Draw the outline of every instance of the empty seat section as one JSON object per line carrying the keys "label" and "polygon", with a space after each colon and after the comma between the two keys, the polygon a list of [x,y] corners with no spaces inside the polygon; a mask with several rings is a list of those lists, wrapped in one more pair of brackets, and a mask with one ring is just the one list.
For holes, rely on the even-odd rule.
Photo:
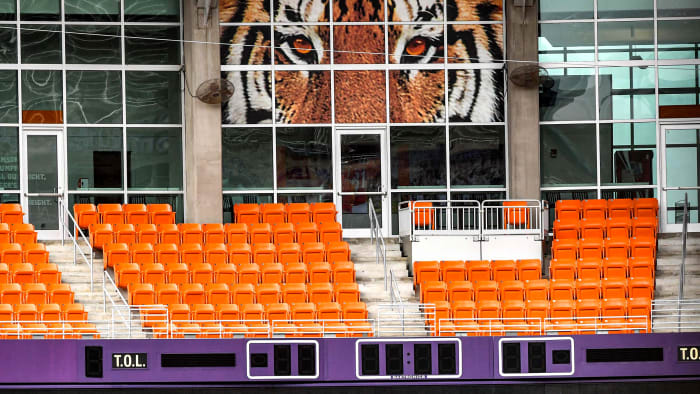
{"label": "empty seat section", "polygon": [[302,250],[300,245],[296,243],[284,243],[278,245],[277,250],[277,261],[283,264],[294,263],[298,263],[302,261]]}
{"label": "empty seat section", "polygon": [[602,259],[580,259],[577,263],[576,267],[577,273],[576,277],[579,279],[593,279],[600,280],[603,270],[602,263]]}
{"label": "empty seat section", "polygon": [[156,295],[154,285],[150,283],[133,283],[128,286],[128,301],[130,305],[151,305],[156,303]]}
{"label": "empty seat section", "polygon": [[534,335],[540,335],[544,329],[544,324],[550,317],[550,302],[546,300],[535,300],[527,299],[525,306],[525,313],[526,321],[529,327],[530,333]]}
{"label": "empty seat section", "polygon": [[155,262],[165,265],[179,263],[180,261],[179,248],[177,244],[160,243],[154,246],[154,254]]}
{"label": "empty seat section", "polygon": [[605,248],[605,256],[609,258],[622,258],[624,259],[629,257],[630,251],[629,244],[628,240],[619,238],[613,239],[608,238],[605,242],[604,246]]}
{"label": "empty seat section", "polygon": [[616,199],[610,199],[607,204],[608,210],[608,218],[619,218],[628,219],[632,216],[633,206],[633,202],[631,199],[621,198]]}
{"label": "empty seat section", "polygon": [[323,222],[319,227],[319,241],[323,243],[336,242],[342,242],[342,227],[340,223],[334,222]]}
{"label": "empty seat section", "polygon": [[311,209],[310,204],[306,203],[289,203],[285,205],[286,221],[293,224],[302,223],[311,221]]}
{"label": "empty seat section", "polygon": [[74,218],[77,224],[80,229],[88,229],[90,225],[99,223],[99,215],[96,206],[93,204],[74,204],[73,206]]}
{"label": "empty seat section", "polygon": [[35,282],[34,269],[34,265],[27,263],[15,263],[9,265],[10,271],[10,277],[12,282],[20,284],[25,283],[31,283]]}
{"label": "empty seat section", "polygon": [[231,284],[238,283],[238,270],[236,265],[227,263],[213,264],[214,283],[220,283]]}
{"label": "empty seat section", "polygon": [[61,282],[61,273],[59,270],[57,265],[53,263],[46,264],[39,264],[35,266],[35,279],[37,283],[52,284],[57,284]]}
{"label": "empty seat section", "polygon": [[607,231],[606,223],[605,219],[595,218],[587,219],[585,218],[580,221],[580,238],[585,239],[604,239],[606,235],[606,229]]}
{"label": "empty seat section", "polygon": [[166,275],[164,266],[162,264],[152,263],[141,265],[141,273],[142,277],[141,279],[142,283],[148,283],[152,284],[165,283],[166,281]]}
{"label": "empty seat section", "polygon": [[354,283],[356,279],[356,274],[355,270],[354,263],[350,261],[338,261],[331,264],[332,281],[335,283]]}
{"label": "empty seat section", "polygon": [[492,279],[497,282],[506,281],[512,281],[516,279],[516,265],[515,261],[511,260],[495,260],[491,262]]}
{"label": "empty seat section", "polygon": [[47,264],[49,261],[49,253],[43,243],[25,243],[22,248],[23,250],[23,261],[34,265],[43,264]]}
{"label": "empty seat section", "polygon": [[628,294],[629,298],[639,298],[654,299],[654,283],[652,279],[648,278],[630,278],[627,285],[628,287]]}
{"label": "empty seat section", "polygon": [[229,285],[225,283],[209,283],[205,287],[206,302],[210,304],[216,305],[221,304],[229,304],[231,301],[231,295]]}
{"label": "empty seat section", "polygon": [[302,259],[304,263],[320,262],[325,261],[325,249],[323,244],[319,242],[313,242],[309,243],[302,243]]}
{"label": "empty seat section", "polygon": [[252,256],[253,262],[260,265],[268,263],[273,263],[277,261],[277,250],[274,244],[270,243],[257,243],[253,245]]}
{"label": "empty seat section", "polygon": [[578,242],[575,240],[561,240],[555,239],[552,243],[552,258],[557,259],[563,260],[567,259],[570,260],[576,260],[578,257]]}
{"label": "empty seat section", "polygon": [[308,272],[307,269],[307,265],[303,263],[286,263],[285,266],[285,283],[305,283],[307,280],[307,276]]}
{"label": "empty seat section", "polygon": [[583,238],[579,240],[579,250],[578,254],[580,259],[602,259],[604,256],[604,242],[602,238]]}
{"label": "empty seat section", "polygon": [[157,228],[159,236],[159,243],[166,243],[179,244],[181,243],[180,238],[180,232],[178,226],[174,224],[158,224]]}
{"label": "empty seat section", "polygon": [[237,267],[238,273],[238,283],[245,283],[254,285],[259,283],[261,274],[259,265],[255,263],[249,263],[247,264],[242,264]]}
{"label": "empty seat section", "polygon": [[607,216],[607,200],[601,199],[593,199],[589,200],[582,200],[582,218],[587,219],[600,219],[604,220]]}
{"label": "empty seat section", "polygon": [[577,329],[577,325],[574,319],[575,315],[575,307],[576,305],[573,299],[553,299],[550,304],[550,317],[551,319],[549,324],[545,324],[545,328],[549,333],[554,332],[560,335],[574,334]]}
{"label": "empty seat section", "polygon": [[169,263],[164,265],[166,276],[168,283],[181,284],[188,283],[190,280],[189,268],[186,264],[182,263]]}
{"label": "empty seat section", "polygon": [[301,283],[287,283],[282,286],[282,293],[283,301],[293,305],[297,303],[306,303],[308,299],[307,288],[305,284]]}
{"label": "empty seat section", "polygon": [[175,212],[173,212],[170,204],[148,204],[147,209],[149,217],[149,222],[153,224],[159,225],[164,224],[175,224]]}
{"label": "empty seat section", "polygon": [[462,281],[466,280],[466,267],[464,261],[459,260],[457,261],[440,261],[440,274],[441,280],[447,282],[458,281]]}
{"label": "empty seat section", "polygon": [[655,279],[655,263],[654,259],[647,257],[638,257],[636,258],[632,258],[628,260],[629,277],[638,278],[644,278]]}
{"label": "empty seat section", "polygon": [[140,283],[141,279],[141,274],[139,265],[134,263],[126,263],[115,266],[115,274],[116,284],[118,287],[125,288],[131,283]]}
{"label": "empty seat section", "polygon": [[539,279],[537,280],[531,280],[525,281],[525,300],[549,300],[550,286],[550,281],[545,279]]}
{"label": "empty seat section", "polygon": [[179,286],[180,294],[180,299],[181,303],[188,304],[200,304],[205,303],[206,297],[203,285],[199,283],[187,283]]}
{"label": "empty seat section", "polygon": [[308,265],[308,279],[309,283],[315,283],[324,282],[326,283],[331,282],[331,265],[326,262],[315,262]]}
{"label": "empty seat section", "polygon": [[284,204],[278,203],[263,203],[260,208],[261,222],[264,223],[283,223],[286,221],[285,214],[285,209]]}
{"label": "empty seat section", "polygon": [[440,281],[440,264],[436,261],[416,261],[413,266],[413,270],[414,288],[416,288],[424,282],[429,281]]}
{"label": "empty seat section", "polygon": [[190,265],[190,282],[195,283],[208,284],[213,282],[213,268],[210,264],[204,263],[198,263]]}
{"label": "empty seat section", "polygon": [[107,243],[113,243],[113,230],[112,225],[108,224],[91,224],[89,228],[89,236],[92,247],[101,250],[103,246]]}
{"label": "empty seat section", "polygon": [[459,301],[474,301],[474,288],[472,282],[466,281],[451,281],[447,283],[448,300],[452,302]]}
{"label": "empty seat section", "polygon": [[105,224],[120,224],[124,223],[124,212],[121,204],[99,204],[97,208],[100,219],[100,223]]}
{"label": "empty seat section", "polygon": [[487,300],[499,300],[499,291],[498,282],[494,281],[479,281],[474,283],[474,298],[476,302]]}
{"label": "empty seat section", "polygon": [[307,286],[309,302],[317,303],[324,302],[329,302],[334,301],[333,296],[333,286],[329,283],[314,283]]}
{"label": "empty seat section", "polygon": [[651,217],[639,217],[632,220],[632,236],[642,238],[644,237],[649,238],[656,238],[658,230],[658,219]]}
{"label": "empty seat section", "polygon": [[626,278],[628,274],[628,260],[625,258],[616,257],[610,258],[606,257],[603,261],[603,278]]}
{"label": "empty seat section", "polygon": [[441,281],[428,281],[421,284],[420,299],[420,303],[433,303],[439,301],[447,301],[447,287],[445,283]]}
{"label": "empty seat section", "polygon": [[659,206],[657,198],[637,198],[633,200],[633,216],[636,218],[645,217],[649,217],[654,218],[658,217],[658,208]]}
{"label": "empty seat section", "polygon": [[525,303],[521,300],[506,300],[502,302],[502,317],[504,328],[507,336],[509,332],[518,335],[526,335],[529,331],[529,326],[526,322],[525,317]]}
{"label": "empty seat section", "polygon": [[255,303],[255,288],[253,284],[247,283],[239,283],[234,285],[230,286],[232,299],[232,303],[240,306],[246,304],[251,304]]}
{"label": "empty seat section", "polygon": [[244,243],[229,243],[227,246],[229,263],[238,265],[243,264],[248,264],[252,262],[252,249],[250,244]]}
{"label": "empty seat section", "polygon": [[296,242],[301,244],[314,242],[318,242],[318,227],[315,223],[305,222],[295,224],[296,236]]}
{"label": "empty seat section", "polygon": [[247,224],[243,223],[227,223],[224,228],[226,239],[226,243],[248,243],[248,228]]}
{"label": "empty seat section", "polygon": [[274,322],[283,322],[285,323],[289,321],[291,316],[291,309],[289,304],[283,303],[273,303],[265,305],[265,315],[267,319],[271,324]]}
{"label": "empty seat section", "polygon": [[639,332],[646,333],[651,332],[651,300],[647,298],[629,298],[627,304],[627,325],[628,331],[634,333]]}
{"label": "empty seat section", "polygon": [[291,223],[275,223],[272,227],[273,235],[273,239],[274,243],[278,245],[284,243],[292,243],[296,242],[296,237],[294,225]]}
{"label": "empty seat section", "polygon": [[187,243],[196,243],[200,244],[204,243],[204,234],[203,229],[201,225],[196,223],[182,223],[177,226],[180,232],[180,242],[184,244]]}
{"label": "empty seat section", "polygon": [[509,281],[504,281],[499,284],[500,296],[501,301],[524,301],[525,291],[525,286],[523,281],[517,280],[513,280]]}
{"label": "empty seat section", "polygon": [[283,283],[284,279],[284,266],[279,263],[266,263],[261,266],[261,283]]}
{"label": "empty seat section", "polygon": [[503,330],[501,310],[501,304],[499,301],[491,300],[481,300],[476,303],[477,307],[477,313],[479,328],[481,335],[501,335]]}
{"label": "empty seat section", "polygon": [[[355,302],[360,302],[360,293],[358,284],[354,283],[340,283],[333,286],[334,290],[334,300],[342,305],[346,303]],[[312,284],[309,286],[313,286],[316,284]]]}
{"label": "empty seat section", "polygon": [[577,263],[575,259],[568,259],[570,258],[559,259],[555,258],[550,261],[549,274],[551,279],[567,279],[572,280],[576,278]]}
{"label": "empty seat section", "polygon": [[202,246],[200,243],[185,243],[180,245],[179,249],[180,251],[180,262],[186,264],[189,268],[196,264],[204,263],[204,254]]}
{"label": "empty seat section", "polygon": [[149,224],[149,216],[147,210],[146,204],[124,204],[123,207],[125,223],[136,225],[137,224]]}
{"label": "empty seat section", "polygon": [[564,240],[564,239],[577,240],[579,237],[579,223],[578,219],[574,220],[572,219],[566,220],[556,219],[553,224],[553,228],[554,238]]}
{"label": "empty seat section", "polygon": [[151,264],[155,262],[155,257],[154,248],[152,244],[146,243],[140,243],[136,244],[132,244],[130,247],[130,262],[142,266],[146,264]]}
{"label": "empty seat section", "polygon": [[272,228],[270,224],[266,223],[253,223],[248,226],[249,243],[253,244],[264,243],[272,243]]}
{"label": "empty seat section", "polygon": [[484,260],[471,260],[466,262],[467,278],[470,282],[487,281],[491,279],[491,265],[490,261]]}
{"label": "empty seat section", "polygon": [[606,223],[606,229],[607,237],[611,239],[615,239],[626,240],[630,238],[632,229],[632,221],[628,218],[622,218],[618,217],[616,218],[610,218]]}
{"label": "empty seat section", "polygon": [[601,302],[601,311],[602,325],[601,329],[605,330],[608,334],[618,334],[627,332],[627,300],[624,298],[615,298],[611,299],[603,299]]}
{"label": "empty seat section", "polygon": [[21,284],[15,283],[10,283],[6,284],[0,284],[0,304],[18,304],[22,302],[22,289]]}
{"label": "empty seat section", "polygon": [[456,301],[452,302],[452,307],[453,323],[457,332],[471,336],[475,336],[478,332],[478,325],[475,320],[477,316],[476,311],[476,304],[470,300],[464,300],[462,301]]}
{"label": "empty seat section", "polygon": [[224,243],[206,243],[203,248],[204,257],[204,261],[210,265],[215,266],[228,263],[228,252]]}
{"label": "empty seat section", "polygon": [[23,298],[23,302],[29,304],[42,304],[47,303],[48,299],[48,294],[46,285],[42,283],[22,283]]}
{"label": "empty seat section", "polygon": [[598,279],[580,279],[576,281],[576,297],[578,300],[585,299],[599,299],[602,293],[601,290],[601,281]]}
{"label": "empty seat section", "polygon": [[11,224],[10,228],[11,236],[11,242],[14,243],[24,244],[27,243],[37,243],[37,234],[35,230],[34,225],[30,224],[19,223],[17,224]]}
{"label": "empty seat section", "polygon": [[607,277],[602,280],[602,297],[607,299],[622,298],[627,298],[627,280],[622,278],[607,278]]}
{"label": "empty seat section", "polygon": [[326,222],[335,222],[337,212],[334,203],[320,202],[311,204],[311,213],[313,222],[319,224]]}
{"label": "empty seat section", "polygon": [[156,225],[148,223],[150,224],[138,224],[135,226],[136,234],[136,242],[141,243],[145,243],[158,244],[158,234],[157,230]]}
{"label": "empty seat section", "polygon": [[550,287],[549,291],[551,300],[573,300],[575,297],[575,281],[568,279],[554,279],[550,281]]}
{"label": "empty seat section", "polygon": [[271,283],[267,283],[263,284],[259,284],[256,288],[256,299],[258,303],[265,305],[271,304],[278,303],[282,301],[282,292],[279,284]]}
{"label": "empty seat section", "polygon": [[350,248],[348,243],[343,241],[338,242],[331,242],[327,243],[325,248],[326,252],[326,261],[332,263],[338,261],[350,261]]}
{"label": "empty seat section", "polygon": [[237,223],[245,223],[249,224],[254,223],[259,223],[260,209],[259,204],[235,204],[234,207],[234,218]]}
{"label": "empty seat section", "polygon": [[576,302],[576,308],[575,312],[577,320],[577,330],[579,334],[595,334],[600,324],[600,313],[601,315],[600,300],[597,298],[591,298],[583,299],[579,298]]}
{"label": "empty seat section", "polygon": [[571,220],[574,221],[578,221],[581,216],[581,200],[557,200],[555,206],[555,212],[557,220],[567,221]]}
{"label": "empty seat section", "polygon": [[637,237],[633,237],[630,241],[630,257],[637,258],[647,258],[656,259],[656,238],[646,237],[641,238]]}
{"label": "empty seat section", "polygon": [[22,246],[16,243],[11,243],[7,244],[0,244],[0,262],[4,263],[9,265],[17,263],[22,263],[23,259]]}

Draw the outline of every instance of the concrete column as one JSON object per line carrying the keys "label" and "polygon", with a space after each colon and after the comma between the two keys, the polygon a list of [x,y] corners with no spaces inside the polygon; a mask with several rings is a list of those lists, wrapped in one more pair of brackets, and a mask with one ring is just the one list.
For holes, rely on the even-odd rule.
{"label": "concrete column", "polygon": [[[507,103],[509,142],[509,183],[511,199],[540,199],[540,148],[539,125],[539,102],[538,87],[518,87],[508,80],[507,87]],[[538,35],[538,0],[533,0],[531,6],[521,7],[513,5],[517,3],[528,3],[528,0],[506,0],[506,51],[508,60],[521,60],[537,62],[538,58],[538,47],[537,43]],[[510,74],[519,67],[529,64],[513,62],[507,65]]]}
{"label": "concrete column", "polygon": [[[185,202],[185,222],[214,223],[222,221],[222,156],[221,133],[221,105],[206,104],[193,97],[186,91],[184,95],[185,99],[185,161],[186,173]],[[194,0],[183,1],[184,23],[184,39],[185,77],[191,93],[195,94],[196,89],[204,81],[215,78],[220,78],[220,58],[219,45],[186,42],[190,41],[219,43],[219,21],[217,8],[212,9],[206,26],[200,26],[203,9],[197,9],[197,3],[205,3]],[[211,1],[214,5],[219,2]]]}

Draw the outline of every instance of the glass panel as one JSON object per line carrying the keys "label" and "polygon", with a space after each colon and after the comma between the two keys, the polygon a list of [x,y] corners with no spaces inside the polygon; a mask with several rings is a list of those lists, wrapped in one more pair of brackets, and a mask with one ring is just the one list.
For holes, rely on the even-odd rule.
{"label": "glass panel", "polygon": [[140,0],[124,0],[125,22],[178,22],[180,19],[180,0],[150,0],[146,1]]}
{"label": "glass panel", "polygon": [[[276,64],[295,64],[299,65],[316,64],[330,64],[330,28],[327,26],[305,26],[283,25],[275,27],[275,60]],[[256,28],[251,29],[253,33],[258,33],[259,37],[263,37],[264,28]]]}
{"label": "glass panel", "polygon": [[658,17],[683,17],[700,16],[700,4],[695,0],[657,0]]}
{"label": "glass panel", "polygon": [[503,59],[503,27],[501,24],[472,25],[468,24],[461,24],[457,25],[448,25],[447,35],[448,49],[448,63],[489,63],[494,61]]}
{"label": "glass panel", "polygon": [[637,184],[652,185],[656,184],[656,123],[616,123],[614,124],[600,124],[600,147],[601,183],[605,185],[626,184]]}
{"label": "glass panel", "polygon": [[598,29],[599,60],[649,60],[654,58],[654,41],[653,34],[654,32],[653,21],[635,21],[631,22],[598,22]]}
{"label": "glass panel", "polygon": [[656,194],[657,188],[645,188],[641,189],[617,189],[607,190],[605,189],[601,190],[601,199],[614,199],[627,198],[631,199],[638,198],[652,198],[657,197]]}
{"label": "glass panel", "polygon": [[681,191],[677,190],[671,190],[666,192],[667,210],[667,224],[683,224],[683,212],[686,192],[688,197],[689,219],[689,223],[699,223],[698,210],[699,192],[696,190],[685,190]]}
{"label": "glass panel", "polygon": [[670,21],[658,21],[658,43],[659,59],[698,59],[698,54],[697,48],[700,44],[700,20],[672,20]]}
{"label": "glass panel", "polygon": [[21,25],[21,38],[22,42],[21,49],[21,57],[22,63],[33,64],[58,64],[62,63],[61,48],[61,30],[60,26],[54,25]]}
{"label": "glass panel", "polygon": [[400,202],[408,201],[429,200],[444,200],[448,197],[446,192],[439,192],[425,193],[421,192],[407,193],[401,193],[391,192],[391,216],[392,234],[397,236],[399,227],[398,213],[398,209]]}
{"label": "glass panel", "polygon": [[69,206],[71,207],[75,204],[92,204],[96,205],[101,204],[124,204],[124,194],[69,194]]}
{"label": "glass panel", "polygon": [[304,202],[308,203],[323,202],[333,202],[333,195],[329,193],[319,193],[317,194],[278,194],[277,201],[280,203],[300,203]]}
{"label": "glass panel", "polygon": [[275,71],[276,118],[278,123],[297,124],[322,123],[331,123],[331,71],[305,71]]}
{"label": "glass panel", "polygon": [[180,72],[153,71],[126,71],[126,101],[127,123],[134,124],[147,124],[151,123],[170,124],[178,124],[182,123],[181,114],[181,103]]}
{"label": "glass panel", "polygon": [[62,75],[61,71],[36,70],[22,70],[22,121],[25,123],[43,123],[48,124],[63,123],[62,92]]}
{"label": "glass panel", "polygon": [[68,189],[73,190],[121,189],[123,184],[122,179],[123,165],[122,128],[68,128],[67,137]]}
{"label": "glass panel", "polygon": [[121,71],[66,71],[66,78],[68,123],[101,123],[122,124],[122,94]]}
{"label": "glass panel", "polygon": [[19,194],[9,193],[0,193],[0,203],[21,203],[20,200],[20,196]]}
{"label": "glass panel", "polygon": [[170,195],[166,194],[157,194],[153,195],[143,194],[128,194],[128,202],[135,204],[170,204],[173,210],[176,214],[175,217],[176,223],[180,223],[184,222],[184,207],[183,196],[179,194]]}
{"label": "glass panel", "polygon": [[[222,78],[226,79],[234,84],[234,91],[232,97],[227,101],[222,103],[222,124],[245,124],[268,123],[272,123],[271,82],[270,71],[250,71],[248,72],[222,72]],[[290,94],[288,97],[297,99],[301,96]],[[322,105],[330,106],[330,100]],[[299,72],[289,72],[295,75]],[[305,109],[312,106],[304,106]]]}
{"label": "glass panel", "polygon": [[247,203],[259,204],[264,203],[270,203],[274,202],[272,193],[268,194],[227,194],[223,196],[223,223],[229,223],[233,222],[233,208],[234,204]]}
{"label": "glass panel", "polygon": [[56,21],[60,20],[60,0],[20,0],[20,19],[24,21]]}
{"label": "glass panel", "polygon": [[[449,21],[499,21],[503,19],[503,0],[491,0],[479,3],[469,0],[447,0],[447,17]],[[427,2],[425,7],[429,7],[442,10],[442,1]],[[397,7],[395,7],[400,9],[393,12],[400,15],[403,7]],[[418,12],[419,17],[422,12]],[[400,6],[402,3],[397,2]]]}
{"label": "glass panel", "polygon": [[595,85],[594,68],[568,68],[566,69],[546,69],[546,75],[540,77],[540,90],[539,94],[540,120],[547,121],[590,120],[595,120]]}
{"label": "glass panel", "polygon": [[389,62],[395,64],[411,64],[444,63],[444,30],[443,25],[437,25],[417,24],[415,25],[393,25],[389,26],[388,40]]}
{"label": "glass panel", "polygon": [[80,26],[66,25],[66,63],[71,64],[121,64],[121,47],[120,28],[116,26]]}
{"label": "glass panel", "polygon": [[391,167],[391,182],[392,188],[425,188],[444,187],[446,183],[446,170],[445,155],[446,151],[445,140],[445,127],[392,127],[390,133]]}
{"label": "glass panel", "polygon": [[334,27],[333,46],[335,64],[379,64],[385,62],[385,58],[384,27],[376,25],[345,25]]}
{"label": "glass panel", "polygon": [[223,190],[273,189],[273,157],[272,128],[222,128],[222,162]]}
{"label": "glass panel", "polygon": [[609,67],[599,69],[600,119],[648,119],[656,117],[655,83],[655,72],[653,67]]}
{"label": "glass panel", "polygon": [[328,189],[332,188],[333,177],[332,172],[332,158],[331,154],[332,148],[332,132],[330,128],[294,127],[276,129],[277,169],[277,188],[282,189]]}
{"label": "glass panel", "polygon": [[[14,25],[0,25],[0,63],[17,63],[17,33]],[[10,28],[5,27],[9,26]]]}
{"label": "glass panel", "polygon": [[[27,135],[27,193],[56,193],[58,189],[58,146],[57,137],[52,135]],[[29,197],[28,221],[33,224],[37,230],[58,230],[58,203],[56,197]]]}
{"label": "glass panel", "polygon": [[596,185],[596,129],[594,124],[574,124],[570,125],[540,125],[540,144],[541,182],[543,187],[554,186],[585,185]]}
{"label": "glass panel", "polygon": [[[392,123],[432,123],[445,121],[445,109],[444,102],[445,91],[444,87],[445,79],[444,70],[389,70],[389,79],[390,118]],[[485,72],[491,70],[479,70]]]}
{"label": "glass panel", "polygon": [[700,89],[698,81],[698,66],[688,65],[678,65],[676,66],[661,66],[658,68],[659,84],[659,105],[693,105],[700,104]]}
{"label": "glass panel", "polygon": [[[273,12],[275,22],[286,23],[328,22],[330,13],[329,7],[329,3],[333,3],[333,1],[326,1],[310,3],[306,6],[302,6],[298,3],[294,4],[284,0],[273,0]],[[269,15],[260,16],[261,12],[256,12],[257,16],[256,21],[264,22]],[[250,12],[244,15],[243,21],[248,22],[252,22]],[[375,13],[381,11],[383,17],[383,9],[380,5],[375,9]],[[232,21],[241,21],[240,15]],[[347,16],[354,17],[355,15],[348,13]],[[231,6],[225,5],[219,5],[225,8]],[[337,7],[335,13],[341,12]],[[371,8],[367,10],[371,13]],[[222,22],[226,21],[222,17]],[[356,15],[360,15],[359,11]]]}
{"label": "glass panel", "polygon": [[16,20],[16,0],[0,0],[0,20],[12,20],[12,21]]}
{"label": "glass panel", "polygon": [[120,20],[120,0],[64,0],[65,14],[66,21],[101,21],[114,22]]}
{"label": "glass panel", "polygon": [[542,199],[548,201],[549,209],[549,227],[551,230],[555,217],[555,205],[557,200],[572,199],[578,200],[591,199],[597,199],[597,194],[595,190],[572,190],[562,191],[556,190],[558,191],[542,191]]}
{"label": "glass panel", "polygon": [[[500,69],[461,69],[448,71],[449,105],[449,121],[454,122],[468,122],[481,123],[504,122],[504,71]],[[420,98],[421,93],[411,93]],[[476,81],[483,81],[477,85]]]}
{"label": "glass panel", "polygon": [[505,186],[505,159],[505,135],[504,126],[450,126],[450,170],[452,187]]}
{"label": "glass panel", "polygon": [[451,192],[451,200],[475,200],[481,202],[485,200],[491,200],[506,199],[506,191],[482,191],[464,192],[460,191],[458,192]]}
{"label": "glass panel", "polygon": [[19,175],[19,150],[18,129],[13,127],[0,127],[0,190],[20,190]]}
{"label": "glass panel", "polygon": [[130,190],[148,189],[171,190],[182,190],[182,169],[183,161],[182,138],[182,128],[129,128],[127,132],[127,160],[128,186]]}
{"label": "glass panel", "polygon": [[[271,42],[271,30],[269,26],[255,26],[246,25],[242,26],[221,26],[220,42],[227,45],[221,45],[221,64],[235,65],[244,64],[254,65],[263,64],[270,64],[271,60],[270,50]],[[252,41],[256,46],[246,46]],[[328,52],[324,56],[328,58]]]}
{"label": "glass panel", "polygon": [[[699,170],[700,138],[700,129],[665,129],[666,150],[665,154],[666,168],[666,187],[695,187],[700,186]],[[667,219],[669,224],[682,223],[684,198],[687,192],[690,211],[690,223],[698,223],[698,190],[666,191],[667,211]]]}
{"label": "glass panel", "polygon": [[580,19],[593,19],[594,0],[539,0],[539,20],[557,20]]}
{"label": "glass panel", "polygon": [[539,36],[538,40],[539,58],[541,62],[591,61],[594,60],[594,23],[572,23],[543,23],[539,24]]}
{"label": "glass panel", "polygon": [[345,134],[340,136],[340,148],[341,152],[340,163],[342,192],[382,192],[381,151],[381,136],[378,134]]}
{"label": "glass panel", "polygon": [[[180,51],[180,29],[176,26],[125,26],[125,35],[126,64],[181,64]],[[133,38],[135,37],[142,37],[145,39]]]}
{"label": "glass panel", "polygon": [[386,119],[386,75],[384,70],[361,70],[356,71],[335,71],[334,76],[335,82],[334,86],[336,123],[384,123]]}
{"label": "glass panel", "polygon": [[0,123],[16,123],[18,120],[18,107],[17,96],[18,92],[17,81],[17,72],[13,70],[0,71]]}
{"label": "glass panel", "polygon": [[369,213],[369,201],[371,198],[380,226],[382,225],[382,196],[353,195],[351,196],[342,196],[342,225],[344,229],[357,228],[370,228]]}
{"label": "glass panel", "polygon": [[617,0],[613,1],[605,0],[600,0],[598,3],[598,18],[603,19],[628,18],[652,18],[653,14],[654,0]]}

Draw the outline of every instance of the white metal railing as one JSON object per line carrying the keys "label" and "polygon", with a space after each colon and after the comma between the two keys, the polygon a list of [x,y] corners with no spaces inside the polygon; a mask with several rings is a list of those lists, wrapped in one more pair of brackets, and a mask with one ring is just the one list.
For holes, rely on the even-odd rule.
{"label": "white metal railing", "polygon": [[367,200],[369,203],[368,212],[370,223],[370,242],[375,245],[376,260],[376,264],[383,263],[384,271],[384,287],[385,291],[388,290],[389,282],[387,267],[386,256],[386,245],[381,231],[381,227],[371,198]]}
{"label": "white metal railing", "polygon": [[682,244],[681,257],[681,262],[679,278],[679,292],[678,297],[681,301],[684,297],[685,266],[686,257],[687,249],[687,231],[689,219],[688,204],[688,195],[686,191],[684,199],[683,218],[681,240]]}
{"label": "white metal railing", "polygon": [[687,331],[700,331],[700,299],[690,300],[653,300],[651,315],[652,321],[652,329],[656,332],[665,332],[674,331],[678,332]]}
{"label": "white metal railing", "polygon": [[534,234],[543,240],[545,233],[543,202],[536,200],[486,200],[481,202],[470,200],[421,200],[419,201],[404,201],[399,204],[399,235],[413,237],[419,235],[474,235],[483,236],[505,234]]}
{"label": "white metal railing", "polygon": [[108,271],[104,270],[103,273],[103,311],[107,311],[107,301],[109,301],[112,311],[116,310],[118,316],[122,322],[128,321],[129,317],[129,312],[131,307],[123,295]]}
{"label": "white metal railing", "polygon": [[393,270],[389,269],[390,277],[390,298],[392,304],[402,304],[403,302],[400,292],[397,280]]}
{"label": "white metal railing", "polygon": [[607,316],[601,319],[594,317],[550,318],[458,318],[440,318],[437,330],[438,335],[475,336],[485,336],[498,335],[502,336],[521,335],[531,335],[586,334],[636,333],[650,332],[650,325],[649,316]]}
{"label": "white metal railing", "polygon": [[391,304],[381,304],[377,305],[376,330],[377,336],[406,336],[421,337],[430,336],[430,332],[425,330],[431,327],[435,327],[436,322],[435,304],[401,303],[393,303]]}
{"label": "white metal railing", "polygon": [[[63,199],[59,198],[58,201],[61,206],[60,213],[60,220],[64,226],[62,233],[62,245],[65,244],[66,232],[67,232],[73,244],[74,258],[74,264],[77,264],[78,255],[86,265],[87,264],[90,270],[90,291],[93,291],[94,283],[93,249],[88,237],[87,238],[78,225],[77,221],[70,211],[67,205]],[[84,250],[79,241],[82,241],[87,249]],[[71,227],[75,230],[72,232],[66,230]]]}

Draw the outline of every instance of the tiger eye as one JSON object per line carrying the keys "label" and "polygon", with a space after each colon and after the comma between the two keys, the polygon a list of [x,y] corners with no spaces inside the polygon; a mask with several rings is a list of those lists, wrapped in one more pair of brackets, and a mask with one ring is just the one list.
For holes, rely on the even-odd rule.
{"label": "tiger eye", "polygon": [[414,56],[421,55],[425,52],[427,45],[426,39],[419,37],[414,38],[407,44],[406,49],[407,54]]}
{"label": "tiger eye", "polygon": [[309,40],[303,37],[298,37],[294,39],[293,44],[293,48],[298,52],[302,54],[307,54],[311,52],[313,48],[312,44],[309,41]]}

